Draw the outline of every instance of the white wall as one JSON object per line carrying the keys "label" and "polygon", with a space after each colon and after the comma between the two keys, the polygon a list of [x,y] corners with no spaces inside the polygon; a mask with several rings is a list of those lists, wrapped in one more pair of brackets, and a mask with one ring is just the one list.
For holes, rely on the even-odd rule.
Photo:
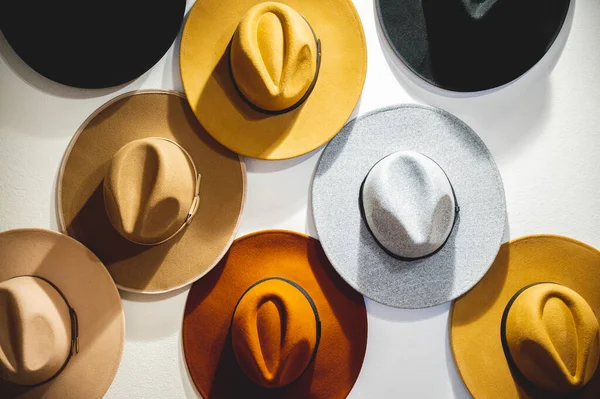
{"label": "white wall", "polygon": [[[386,105],[404,102],[422,102],[446,109],[469,123],[487,144],[495,157],[503,177],[506,191],[509,223],[506,239],[532,233],[555,233],[568,235],[600,247],[600,31],[600,3],[596,0],[576,0],[571,32],[566,29],[550,52],[535,68],[518,81],[498,91],[475,97],[457,97],[423,86],[394,60],[377,30],[372,0],[355,0],[367,35],[369,58],[368,77],[356,116]],[[117,90],[82,91],[55,84],[38,75],[23,64],[0,35],[0,230],[22,227],[58,228],[54,211],[55,181],[62,155],[76,129],[94,109],[120,93],[141,88],[182,89],[178,73],[177,42],[156,67],[132,83]],[[448,304],[420,311],[408,311],[389,308],[367,300],[369,319],[369,342],[364,366],[350,398],[388,398],[405,397],[434,398],[469,397],[453,365],[447,342]],[[189,381],[181,350],[180,329],[187,288],[173,294],[156,297],[122,293],[127,325],[127,338],[121,366],[106,398],[195,398],[197,394]],[[316,235],[308,208],[309,182],[319,155],[318,150],[298,159],[275,162],[248,160],[248,199],[239,235],[266,228],[285,228]]]}

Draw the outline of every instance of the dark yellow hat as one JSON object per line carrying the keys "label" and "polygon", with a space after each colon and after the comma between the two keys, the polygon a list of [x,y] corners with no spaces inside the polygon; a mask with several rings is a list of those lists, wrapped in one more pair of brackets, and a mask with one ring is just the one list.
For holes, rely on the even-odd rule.
{"label": "dark yellow hat", "polygon": [[366,76],[367,58],[366,43],[360,18],[351,0],[284,0],[280,2],[203,0],[196,3],[189,13],[183,32],[180,51],[180,71],[185,92],[191,107],[199,121],[216,140],[229,149],[242,155],[264,159],[287,159],[307,153],[328,142],[347,122],[359,100]]}
{"label": "dark yellow hat", "polygon": [[544,398],[561,397],[566,394],[582,398],[600,398],[599,338],[600,290],[600,251],[571,238],[549,235],[535,235],[520,238],[503,245],[491,269],[476,286],[454,303],[451,316],[451,345],[459,371],[470,393],[476,398]]}

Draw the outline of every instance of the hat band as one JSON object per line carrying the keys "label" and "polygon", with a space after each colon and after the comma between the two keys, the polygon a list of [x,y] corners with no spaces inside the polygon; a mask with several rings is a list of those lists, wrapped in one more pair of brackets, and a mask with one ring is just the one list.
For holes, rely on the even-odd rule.
{"label": "hat band", "polygon": [[75,310],[71,306],[66,297],[58,287],[50,281],[42,277],[34,275],[19,275],[12,278],[25,277],[30,277],[42,280],[56,290],[65,302],[69,310],[71,326],[71,343],[69,355],[59,370],[51,377],[39,383],[31,385],[24,385],[13,383],[16,385],[32,388],[45,384],[58,376],[66,367],[72,357],[73,356],[79,353],[79,331],[78,318]]}
{"label": "hat band", "polygon": [[[288,386],[299,380],[303,376],[315,359],[320,342],[321,336],[321,323],[317,309],[317,308],[313,300],[305,289],[295,282],[291,280],[281,277],[267,277],[256,282],[246,289],[236,304],[233,311],[229,329],[231,334],[231,330],[233,322],[233,318],[238,306],[245,295],[254,287],[266,281],[273,280],[279,280],[288,283],[302,293],[307,300],[314,314],[316,321],[316,337],[315,346],[310,360],[307,364],[304,370],[300,374],[297,379],[289,383]],[[233,345],[232,341],[229,342]]]}
{"label": "hat band", "polygon": [[317,53],[316,66],[315,74],[311,83],[304,95],[294,104],[291,106],[282,110],[266,110],[251,102],[241,91],[235,80],[231,64],[231,47],[233,40],[233,36],[227,47],[228,67],[231,81],[237,93],[244,101],[249,106],[254,110],[267,115],[281,115],[292,111],[302,105],[311,94],[316,84],[319,74],[321,62],[321,43],[313,29],[304,16],[301,17],[305,20],[311,31],[315,40]]}
{"label": "hat band", "polygon": [[161,241],[154,243],[150,244],[135,242],[137,244],[147,246],[152,246],[162,244],[168,241],[174,237],[182,231],[186,227],[191,224],[192,220],[196,213],[199,207],[199,200],[201,176],[198,172],[195,164],[191,156],[188,151],[176,142],[167,138],[160,137],[160,139],[167,141],[175,145],[184,153],[193,169],[195,180],[194,196],[189,210],[185,220],[181,226],[171,235],[165,239]]}
{"label": "hat band", "polygon": [[[370,234],[381,249],[389,256],[402,261],[413,261],[423,259],[434,255],[440,251],[446,244],[450,237],[458,219],[460,210],[454,189],[445,171],[432,159],[423,154],[421,154],[429,159],[437,165],[447,178],[454,199],[455,207],[455,215],[450,232],[441,246],[433,252],[423,256],[413,258],[400,256],[389,251],[377,238],[373,233],[367,221],[364,209],[363,200],[363,188],[366,180],[370,172],[377,163],[369,170],[360,186],[359,199],[359,207],[362,220]],[[387,156],[392,154],[388,154]],[[384,157],[380,159],[386,158]]]}
{"label": "hat band", "polygon": [[[500,332],[502,348],[508,363],[510,370],[516,374],[520,379],[522,384],[526,385],[533,386],[533,385],[521,372],[511,355],[506,337],[506,324],[509,312],[512,306],[521,293],[530,288],[537,285],[544,284],[558,284],[553,282],[537,282],[528,285],[522,288],[515,293],[508,302],[504,310],[501,321],[500,328]],[[535,387],[539,390],[541,388]]]}

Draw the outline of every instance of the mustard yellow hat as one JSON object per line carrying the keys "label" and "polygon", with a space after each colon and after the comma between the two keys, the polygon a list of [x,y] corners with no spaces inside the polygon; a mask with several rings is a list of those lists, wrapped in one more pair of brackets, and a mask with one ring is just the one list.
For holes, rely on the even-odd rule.
{"label": "mustard yellow hat", "polygon": [[476,398],[542,398],[561,397],[600,398],[600,337],[598,317],[600,313],[600,251],[571,238],[548,235],[534,235],[520,238],[503,245],[491,269],[475,287],[454,303],[451,316],[451,344],[458,369],[470,393]]}
{"label": "mustard yellow hat", "polygon": [[217,0],[204,0],[196,3],[190,12],[183,33],[180,51],[180,66],[183,85],[190,105],[199,121],[216,140],[229,149],[242,155],[264,159],[283,159],[295,157],[311,151],[327,142],[342,128],[351,115],[360,97],[366,75],[367,57],[365,37],[360,19],[351,0],[286,0],[279,2],[262,2],[258,0],[244,0],[233,2]]}

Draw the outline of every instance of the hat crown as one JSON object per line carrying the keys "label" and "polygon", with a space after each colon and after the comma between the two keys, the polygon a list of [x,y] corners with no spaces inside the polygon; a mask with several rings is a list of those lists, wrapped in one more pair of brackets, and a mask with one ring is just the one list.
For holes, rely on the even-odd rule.
{"label": "hat crown", "polygon": [[451,184],[441,167],[429,158],[419,153],[410,151],[402,151],[388,155],[377,163],[369,172],[363,184],[362,193],[363,212],[369,229],[379,243],[392,254],[404,258],[419,258],[433,253],[444,245],[454,225],[456,205]]}
{"label": "hat crown", "polygon": [[244,372],[255,384],[267,388],[275,388],[285,386],[299,378],[311,362],[319,340],[319,323],[315,312],[305,293],[289,282],[276,278],[261,281],[252,287],[242,296],[233,315],[231,335],[234,352],[239,365]]}
{"label": "hat crown", "polygon": [[257,107],[270,111],[281,111],[296,105],[308,91],[317,74],[317,43],[312,29],[307,21],[291,7],[277,2],[265,2],[255,6],[247,12],[238,26],[231,43],[230,54],[230,64],[233,77],[238,88],[245,98]]}
{"label": "hat crown", "polygon": [[596,370],[600,354],[599,345],[599,326],[598,321],[591,307],[578,293],[564,286],[551,283],[543,283],[526,288],[516,298],[508,310],[503,333],[511,358],[521,373],[532,383],[538,387],[554,393],[566,393],[576,391],[589,382]]}
{"label": "hat crown", "polygon": [[435,3],[438,5],[443,5],[447,10],[451,10],[454,16],[460,15],[474,22],[480,21],[484,21],[488,18],[494,18],[494,14],[501,12],[505,13],[509,17],[510,13],[514,13],[515,4],[518,4],[519,8],[522,12],[533,10],[533,5],[537,2],[527,2],[530,4],[522,4],[523,2],[512,0],[512,5],[510,0],[435,0],[424,0],[425,10],[429,10],[433,12],[434,8],[428,8],[427,5]]}
{"label": "hat crown", "polygon": [[104,180],[104,197],[106,210],[111,224],[124,238],[136,243],[148,245],[158,244],[172,237],[185,223],[194,202],[197,182],[194,167],[185,151],[177,144],[169,140],[161,138],[147,138],[132,141],[121,148],[113,157]]}
{"label": "hat crown", "polygon": [[21,385],[34,385],[44,382],[57,374],[68,359],[71,349],[71,320],[69,308],[61,294],[47,282],[36,277],[23,276],[0,282],[0,376],[5,380]]}
{"label": "hat crown", "polygon": [[460,0],[465,9],[465,10],[470,17],[475,20],[485,17],[488,13],[500,0]]}

